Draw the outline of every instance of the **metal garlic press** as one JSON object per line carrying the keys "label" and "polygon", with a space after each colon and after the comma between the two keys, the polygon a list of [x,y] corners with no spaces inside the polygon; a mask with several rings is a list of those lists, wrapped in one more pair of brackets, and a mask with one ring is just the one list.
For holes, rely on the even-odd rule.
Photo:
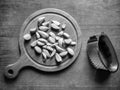
{"label": "metal garlic press", "polygon": [[91,36],[88,41],[87,44],[87,52],[88,58],[93,66],[97,69],[108,70],[106,71],[114,72],[118,70],[119,65],[115,50],[108,36],[103,32],[100,34]]}

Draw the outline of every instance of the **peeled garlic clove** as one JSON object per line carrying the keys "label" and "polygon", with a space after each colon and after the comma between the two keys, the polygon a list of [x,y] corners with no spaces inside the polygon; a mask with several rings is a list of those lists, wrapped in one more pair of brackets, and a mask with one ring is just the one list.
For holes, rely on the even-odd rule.
{"label": "peeled garlic clove", "polygon": [[56,31],[59,31],[60,27],[53,23],[52,22],[51,27],[52,29]]}
{"label": "peeled garlic clove", "polygon": [[71,36],[67,33],[63,33],[63,35],[65,38],[69,38]]}
{"label": "peeled garlic clove", "polygon": [[26,34],[22,37],[25,38],[23,39],[27,41],[31,39],[31,35],[30,34]]}
{"label": "peeled garlic clove", "polygon": [[63,41],[67,44],[70,44],[72,41],[72,39],[66,39]]}
{"label": "peeled garlic clove", "polygon": [[47,59],[47,55],[43,52],[42,55],[44,60],[45,59],[46,60]]}
{"label": "peeled garlic clove", "polygon": [[50,46],[47,46],[46,49],[50,51],[51,51],[55,50]]}
{"label": "peeled garlic clove", "polygon": [[72,41],[71,44],[72,45],[76,45],[76,42]]}
{"label": "peeled garlic clove", "polygon": [[62,57],[66,56],[68,53],[67,51],[63,51],[65,52],[61,52],[60,55]]}
{"label": "peeled garlic clove", "polygon": [[49,37],[48,40],[50,43],[55,43],[55,39],[53,37]]}
{"label": "peeled garlic clove", "polygon": [[57,45],[56,44],[56,49],[58,52],[62,52],[65,51],[65,50]]}
{"label": "peeled garlic clove", "polygon": [[40,35],[37,31],[36,33],[36,38],[39,39],[40,37]]}
{"label": "peeled garlic clove", "polygon": [[43,49],[43,52],[47,55],[45,56],[50,57],[50,53],[47,51],[49,50]]}
{"label": "peeled garlic clove", "polygon": [[60,38],[58,41],[59,46],[62,47],[63,43],[63,38]]}
{"label": "peeled garlic clove", "polygon": [[31,47],[35,47],[37,45],[37,41],[33,41],[31,44]]}
{"label": "peeled garlic clove", "polygon": [[52,52],[50,57],[53,57],[55,55],[56,51],[54,48],[53,52]]}
{"label": "peeled garlic clove", "polygon": [[41,26],[44,21],[45,23],[45,17],[41,17],[39,18],[38,19],[38,27]]}
{"label": "peeled garlic clove", "polygon": [[59,24],[61,23],[56,20],[52,20],[53,23],[58,26],[61,25]]}
{"label": "peeled garlic clove", "polygon": [[36,46],[34,48],[36,52],[36,53],[41,54],[42,51],[40,47]]}
{"label": "peeled garlic clove", "polygon": [[61,56],[57,53],[55,55],[56,60],[58,63],[62,62],[62,60]]}
{"label": "peeled garlic clove", "polygon": [[58,40],[62,37],[56,36],[55,39]]}
{"label": "peeled garlic clove", "polygon": [[50,22],[48,21],[41,24],[44,26],[48,26]]}
{"label": "peeled garlic clove", "polygon": [[45,45],[42,41],[41,43],[38,39],[37,44],[38,46],[42,46]]}
{"label": "peeled garlic clove", "polygon": [[56,35],[61,36],[62,36],[64,32],[62,31],[61,31]]}
{"label": "peeled garlic clove", "polygon": [[47,40],[43,38],[39,38],[38,41],[40,41],[46,44],[49,42]]}
{"label": "peeled garlic clove", "polygon": [[49,28],[45,26],[40,26],[39,28],[40,30],[45,32],[48,31]]}
{"label": "peeled garlic clove", "polygon": [[31,28],[30,31],[32,34],[36,32],[38,30],[35,28]]}
{"label": "peeled garlic clove", "polygon": [[50,36],[45,32],[43,31],[38,31],[38,32],[42,37],[46,39],[47,38]]}
{"label": "peeled garlic clove", "polygon": [[72,56],[74,56],[74,53],[73,49],[69,48],[67,48],[68,53]]}
{"label": "peeled garlic clove", "polygon": [[49,32],[49,35],[54,38],[57,36],[52,32]]}
{"label": "peeled garlic clove", "polygon": [[66,26],[66,24],[62,24],[61,26],[62,30],[65,30]]}

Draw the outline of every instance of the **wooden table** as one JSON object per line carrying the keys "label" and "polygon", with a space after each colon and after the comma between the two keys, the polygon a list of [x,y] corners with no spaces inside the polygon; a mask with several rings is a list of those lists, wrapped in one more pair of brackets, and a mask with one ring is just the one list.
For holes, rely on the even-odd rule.
{"label": "wooden table", "polygon": [[[104,90],[109,89],[113,90],[113,88],[118,89],[119,89],[120,85],[120,69],[115,73],[111,74],[103,73],[97,71],[91,67],[88,61],[86,54],[86,43],[89,37],[90,36],[97,33],[104,32],[109,36],[115,48],[118,58],[119,60],[120,58],[120,6],[120,1],[118,0],[0,0],[0,90],[29,90],[27,89],[34,90],[66,90],[81,90],[79,89],[92,90],[100,89]],[[44,8],[57,8],[63,10],[67,12],[75,18],[80,26],[81,27],[83,43],[82,44],[82,49],[80,54],[75,63],[70,67],[61,72],[53,73],[52,74],[48,73],[44,73],[40,71],[36,70],[32,68],[27,68],[21,71],[19,75],[16,79],[12,80],[6,79],[4,76],[4,70],[6,65],[16,62],[17,60],[20,56],[20,54],[18,46],[18,40],[20,32],[20,29],[25,19],[31,14],[37,10],[42,9]]]}

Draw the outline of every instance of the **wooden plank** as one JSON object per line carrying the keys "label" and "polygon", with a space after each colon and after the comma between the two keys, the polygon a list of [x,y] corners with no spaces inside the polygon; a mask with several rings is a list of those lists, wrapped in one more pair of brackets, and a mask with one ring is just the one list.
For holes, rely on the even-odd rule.
{"label": "wooden plank", "polygon": [[[117,53],[118,57],[119,60],[120,58],[120,29],[120,4],[119,0],[0,0],[0,89],[2,90],[6,89],[7,90],[17,90],[15,89],[24,90],[29,89],[34,90],[32,89],[40,90],[38,89],[50,90],[48,89],[57,90],[55,89],[60,90],[58,89],[65,90],[63,89],[70,90],[75,90],[80,89],[91,90],[102,89],[104,90],[113,88],[117,88],[119,87],[120,77],[120,70],[119,70],[115,73],[110,75],[109,77],[105,77],[105,76],[100,74],[96,76],[96,72],[89,64],[87,59],[86,50],[86,43],[89,37],[90,36],[97,33],[105,31],[104,32],[109,35]],[[79,56],[77,61],[70,67],[62,72],[49,74],[30,68],[22,70],[18,77],[14,80],[11,80],[5,79],[3,74],[5,66],[16,61],[19,57],[18,40],[20,32],[20,29],[25,19],[31,14],[37,10],[41,9],[44,8],[57,8],[63,10],[67,12],[75,18],[80,26],[83,34],[83,44],[82,51]]]}

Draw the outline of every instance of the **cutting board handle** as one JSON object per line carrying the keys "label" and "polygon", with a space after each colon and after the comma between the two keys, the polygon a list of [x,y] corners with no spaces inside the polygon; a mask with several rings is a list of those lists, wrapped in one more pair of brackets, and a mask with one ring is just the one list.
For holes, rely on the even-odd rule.
{"label": "cutting board handle", "polygon": [[12,64],[8,65],[5,69],[5,76],[8,78],[15,78],[18,74],[21,69],[26,66],[27,66],[28,62],[27,56],[26,55],[22,55],[18,61]]}

